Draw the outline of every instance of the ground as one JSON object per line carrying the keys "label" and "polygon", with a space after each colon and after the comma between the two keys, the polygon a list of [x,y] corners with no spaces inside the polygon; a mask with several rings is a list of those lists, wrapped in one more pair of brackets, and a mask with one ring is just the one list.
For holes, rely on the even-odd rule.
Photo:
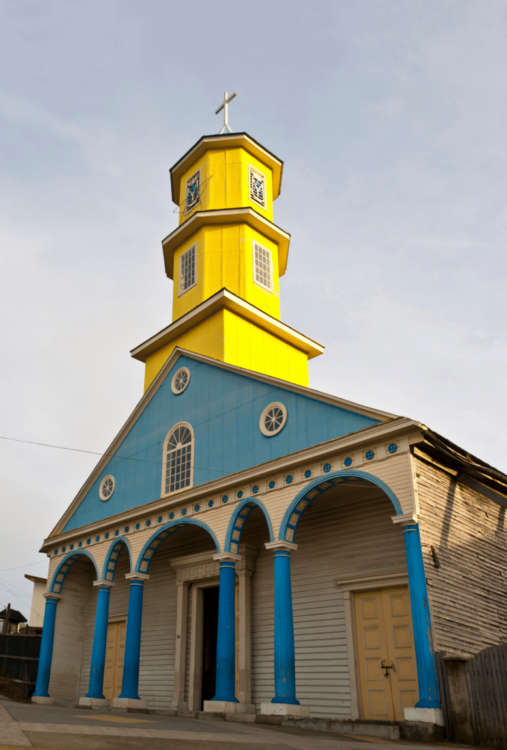
{"label": "ground", "polygon": [[23,747],[34,747],[43,750],[169,750],[260,750],[386,750],[385,744],[396,745],[398,750],[435,747],[444,748],[457,747],[448,743],[426,744],[381,740],[370,738],[353,738],[349,736],[288,727],[235,723],[213,720],[190,719],[144,714],[129,714],[100,710],[87,711],[70,707],[52,706],[41,706],[0,699],[0,750]]}

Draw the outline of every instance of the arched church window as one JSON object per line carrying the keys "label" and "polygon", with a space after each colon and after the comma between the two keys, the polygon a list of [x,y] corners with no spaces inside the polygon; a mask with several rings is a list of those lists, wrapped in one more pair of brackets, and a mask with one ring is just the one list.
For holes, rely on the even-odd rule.
{"label": "arched church window", "polygon": [[192,486],[193,482],[193,448],[194,440],[192,427],[186,423],[180,423],[174,427],[168,435],[164,444],[164,470],[162,493],[167,494]]}

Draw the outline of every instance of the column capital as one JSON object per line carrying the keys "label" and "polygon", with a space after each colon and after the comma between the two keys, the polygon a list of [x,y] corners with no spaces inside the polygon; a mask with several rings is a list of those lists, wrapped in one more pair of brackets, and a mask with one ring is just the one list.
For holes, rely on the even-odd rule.
{"label": "column capital", "polygon": [[51,599],[53,599],[57,602],[62,598],[60,594],[57,594],[52,592],[48,592],[43,594],[43,596],[46,600]]}
{"label": "column capital", "polygon": [[95,581],[93,581],[93,586],[99,587],[102,588],[111,588],[115,586],[115,582],[109,581],[103,579],[99,579]]}
{"label": "column capital", "polygon": [[419,518],[418,514],[412,513],[408,513],[400,515],[392,516],[391,519],[394,524],[400,524],[403,526],[418,524]]}
{"label": "column capital", "polygon": [[131,572],[133,573],[129,573],[125,574],[125,578],[128,580],[133,581],[139,581],[143,582],[149,580],[150,576],[147,574],[139,572]]}
{"label": "column capital", "polygon": [[213,555],[213,560],[220,562],[232,562],[236,563],[241,561],[241,556],[237,554],[229,552],[223,552],[225,553],[220,553]]}
{"label": "column capital", "polygon": [[269,550],[278,551],[296,551],[298,548],[298,544],[280,540],[272,542],[265,543],[265,548]]}

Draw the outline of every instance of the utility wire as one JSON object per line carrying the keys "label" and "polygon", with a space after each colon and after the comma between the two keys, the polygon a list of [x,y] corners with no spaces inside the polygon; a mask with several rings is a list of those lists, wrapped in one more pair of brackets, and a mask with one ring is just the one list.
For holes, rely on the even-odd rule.
{"label": "utility wire", "polygon": [[[164,462],[153,461],[131,457],[127,457],[114,454],[103,453],[50,444],[13,438],[12,437],[0,436],[0,439],[33,445],[82,453],[104,457],[113,458],[138,462],[154,464],[162,466]],[[214,472],[215,473],[226,474],[226,471],[208,468],[198,467],[194,465],[193,468],[198,470]]]}

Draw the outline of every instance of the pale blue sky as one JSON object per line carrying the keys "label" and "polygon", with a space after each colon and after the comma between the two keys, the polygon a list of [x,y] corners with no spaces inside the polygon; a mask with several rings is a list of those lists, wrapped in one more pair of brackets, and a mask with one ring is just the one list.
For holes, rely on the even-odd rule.
{"label": "pale blue sky", "polygon": [[[165,277],[160,242],[176,225],[167,170],[201,135],[218,132],[222,120],[213,114],[226,90],[239,92],[229,111],[232,128],[246,131],[285,161],[282,195],[275,205],[275,222],[292,234],[288,271],[281,283],[282,320],[327,345],[325,354],[311,363],[311,386],[375,407],[416,418],[500,469],[507,469],[503,423],[505,419],[507,180],[507,4],[502,0],[355,0],[166,3],[154,0],[51,1],[0,0],[0,192],[1,435],[98,451],[104,450],[142,394],[143,367],[129,358],[129,350],[171,321],[171,282]],[[3,525],[0,546],[0,604],[8,601],[28,615],[31,588],[22,574],[45,575],[46,561],[37,551],[95,464],[94,457],[0,441]]]}

